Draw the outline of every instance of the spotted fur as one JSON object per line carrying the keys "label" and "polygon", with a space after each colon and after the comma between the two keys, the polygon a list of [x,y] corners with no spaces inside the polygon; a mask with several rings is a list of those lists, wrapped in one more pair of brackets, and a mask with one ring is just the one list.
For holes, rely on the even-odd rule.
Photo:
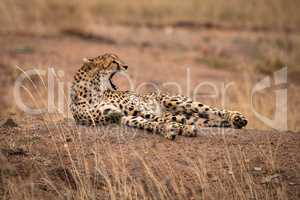
{"label": "spotted fur", "polygon": [[74,118],[79,124],[94,125],[103,125],[111,123],[120,123],[132,127],[144,129],[150,132],[157,133],[162,135],[169,139],[175,139],[176,135],[181,135],[191,137],[196,136],[197,130],[201,127],[207,127],[242,128],[247,125],[247,120],[242,114],[236,111],[231,111],[210,107],[199,102],[192,101],[190,98],[183,96],[170,96],[166,94],[155,93],[144,95],[140,95],[133,92],[117,90],[111,79],[115,73],[127,70],[127,65],[114,54],[105,54],[94,58],[85,60],[82,66],[75,75],[71,90],[71,103],[70,107]]}

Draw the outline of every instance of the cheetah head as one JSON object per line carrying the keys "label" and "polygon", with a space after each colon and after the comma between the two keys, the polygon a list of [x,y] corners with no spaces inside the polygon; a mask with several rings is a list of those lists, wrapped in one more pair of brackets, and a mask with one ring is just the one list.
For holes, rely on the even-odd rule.
{"label": "cheetah head", "polygon": [[85,71],[91,76],[94,77],[98,75],[99,76],[104,75],[108,77],[109,83],[114,90],[118,88],[113,84],[112,80],[113,76],[117,73],[121,71],[125,71],[129,68],[128,67],[117,55],[113,54],[105,53],[107,54],[104,54],[94,58],[84,59],[84,65],[86,69]]}

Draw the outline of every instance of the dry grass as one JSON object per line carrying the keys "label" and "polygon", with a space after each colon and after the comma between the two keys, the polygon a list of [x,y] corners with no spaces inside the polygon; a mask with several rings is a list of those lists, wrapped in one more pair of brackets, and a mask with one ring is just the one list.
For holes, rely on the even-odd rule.
{"label": "dry grass", "polygon": [[[222,45],[218,49],[216,42],[207,41],[205,44],[207,49],[213,49],[203,56],[196,58],[196,62],[201,64],[201,63],[217,69],[235,70],[234,69],[245,71],[250,71],[251,73],[270,74],[284,67],[289,67],[289,73],[293,78],[300,73],[300,69],[299,66],[300,62],[299,58],[300,54],[300,39],[298,34],[276,34],[268,36],[260,35],[254,37],[246,36],[236,36],[232,38],[226,38]],[[214,47],[217,50],[213,50]],[[221,42],[223,41],[216,41]]]}
{"label": "dry grass", "polygon": [[[17,140],[12,140],[6,143],[12,150],[22,144],[31,157],[29,164],[25,161],[24,165],[28,167],[32,165],[31,178],[17,177],[8,173],[13,173],[17,170],[13,168],[6,168],[1,180],[7,186],[2,189],[3,199],[72,199],[76,200],[105,199],[226,199],[288,199],[287,188],[287,182],[277,178],[275,182],[271,181],[266,184],[262,184],[263,177],[280,173],[277,157],[277,149],[271,145],[271,140],[267,140],[265,145],[254,144],[247,147],[256,156],[250,155],[240,145],[234,146],[228,144],[227,136],[223,136],[219,145],[222,150],[221,159],[212,161],[208,150],[197,151],[199,155],[189,155],[188,147],[184,147],[180,152],[180,158],[175,158],[178,166],[174,165],[174,158],[165,153],[170,147],[166,144],[159,148],[150,148],[149,144],[133,144],[127,136],[117,135],[118,141],[116,145],[110,140],[106,140],[92,133],[96,131],[99,135],[103,129],[91,129],[83,134],[92,135],[95,140],[91,146],[82,134],[83,130],[77,127],[70,128],[70,126],[60,125],[50,128],[51,123],[45,124],[49,132],[51,146],[55,148],[50,155],[54,153],[55,159],[47,153],[45,157],[38,154],[35,145],[26,145]],[[283,142],[279,138],[274,145],[278,146]],[[263,172],[253,170],[258,166],[262,168]],[[210,138],[214,140],[219,140],[220,135]],[[71,138],[71,142],[67,142],[66,138]],[[213,155],[217,159],[220,155],[220,151],[217,156]],[[24,135],[31,135],[30,131]],[[174,156],[176,152],[169,152]],[[113,139],[112,135],[106,138]],[[140,141],[146,142],[140,138]]]}
{"label": "dry grass", "polygon": [[[300,130],[299,121],[299,115],[296,109],[293,109],[299,105],[299,88],[293,84],[289,84],[278,86],[274,85],[270,88],[260,91],[256,93],[252,96],[251,92],[255,84],[256,84],[262,79],[253,79],[254,75],[248,72],[244,72],[243,76],[243,80],[240,82],[235,82],[235,83],[230,93],[227,97],[228,99],[228,103],[226,107],[228,107],[234,110],[239,110],[243,113],[246,113],[246,115],[249,119],[250,122],[248,128],[263,129],[269,129],[271,128],[262,121],[255,116],[254,111],[259,113],[261,115],[265,116],[270,119],[274,119],[274,116],[276,111],[276,107],[275,103],[276,99],[276,90],[279,88],[286,88],[288,92],[287,99],[287,125],[289,130],[298,131]],[[253,98],[253,102],[251,102],[251,98]],[[269,76],[272,78],[272,75]]]}
{"label": "dry grass", "polygon": [[[288,199],[290,194],[287,190],[298,186],[284,178],[299,176],[299,160],[289,155],[284,145],[289,145],[281,135],[275,138],[264,138],[260,141],[250,137],[243,140],[240,136],[232,136],[221,135],[191,140],[179,139],[174,143],[162,142],[158,136],[137,136],[136,140],[132,138],[133,129],[109,127],[83,129],[74,125],[70,126],[60,122],[68,118],[68,113],[39,115],[36,119],[19,112],[19,120],[24,123],[22,129],[2,130],[0,144],[0,199],[75,199],[241,199]],[[35,0],[26,1],[4,0],[0,2],[0,32],[40,33],[46,35],[72,29],[81,31],[88,28],[101,29],[100,25],[106,24],[103,29],[107,29],[107,24],[146,25],[158,26],[176,24],[202,24],[240,29],[250,28],[272,31],[277,37],[239,37],[230,38],[216,37],[202,38],[205,43],[198,44],[198,34],[191,32],[181,32],[171,40],[163,40],[176,32],[172,29],[161,29],[157,32],[168,32],[164,38],[144,30],[146,35],[135,34],[136,38],[132,39],[133,32],[114,32],[110,30],[103,33],[119,48],[124,51],[133,46],[139,52],[153,53],[156,60],[162,59],[156,55],[164,53],[163,59],[184,63],[182,58],[191,55],[192,61],[197,67],[202,65],[221,70],[226,69],[234,74],[234,86],[226,95],[224,104],[218,99],[204,100],[204,103],[242,111],[247,117],[249,122],[248,129],[271,129],[256,118],[251,107],[251,89],[265,74],[269,75],[286,64],[290,70],[289,78],[294,75],[294,80],[298,81],[300,57],[299,29],[300,19],[299,11],[300,5],[298,0],[253,0],[249,1],[235,0],[224,1],[192,0],[188,3],[178,0],[132,0],[128,1],[90,0],[85,1]],[[16,63],[34,65],[46,63],[44,57],[63,59],[67,68],[72,62],[68,58],[71,54],[65,53],[75,50],[70,48],[61,52],[39,48],[35,55],[34,49],[20,47],[3,56],[9,61],[0,63],[6,79],[1,79],[7,89],[13,81],[7,80],[11,75],[13,80],[21,73],[14,68]],[[47,107],[47,81],[40,76],[28,81],[23,86],[23,97],[27,99],[26,104],[35,107]],[[296,108],[300,107],[298,82],[289,81],[288,88],[288,130],[300,131],[299,114]],[[271,118],[274,111],[274,89],[256,95],[254,101],[255,110]],[[21,155],[5,157],[2,148]],[[260,183],[263,178],[280,175],[265,184]],[[155,59],[150,61],[137,61],[135,65],[144,64],[151,66]],[[3,93],[9,103],[12,94]],[[7,65],[12,74],[5,74]],[[285,164],[291,168],[281,171]],[[184,80],[178,77],[179,84],[183,84]],[[17,112],[15,105],[9,111]],[[80,44],[78,48],[82,49],[87,46]],[[42,60],[29,62],[37,57]],[[22,148],[29,155],[22,155]],[[27,55],[23,55],[24,51],[32,51]],[[296,167],[289,165],[291,159]],[[164,73],[173,70],[164,68]],[[262,171],[253,169],[261,166]],[[63,99],[68,100],[67,92]],[[159,63],[165,66],[170,63]],[[277,35],[277,29],[282,33]],[[288,29],[294,30],[291,34]]]}

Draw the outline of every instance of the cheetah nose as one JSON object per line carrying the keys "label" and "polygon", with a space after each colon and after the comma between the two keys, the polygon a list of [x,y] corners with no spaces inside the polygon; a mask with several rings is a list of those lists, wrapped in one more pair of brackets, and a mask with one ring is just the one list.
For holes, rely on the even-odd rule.
{"label": "cheetah nose", "polygon": [[128,69],[128,66],[126,65],[122,67],[126,70]]}

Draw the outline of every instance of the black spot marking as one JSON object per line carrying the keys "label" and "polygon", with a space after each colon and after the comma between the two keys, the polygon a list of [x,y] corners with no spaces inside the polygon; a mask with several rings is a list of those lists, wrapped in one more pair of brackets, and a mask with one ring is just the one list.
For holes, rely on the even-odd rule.
{"label": "black spot marking", "polygon": [[150,127],[149,127],[145,130],[152,132],[154,130]]}
{"label": "black spot marking", "polygon": [[206,113],[198,113],[198,115],[201,119],[202,118],[208,119],[209,117],[210,116]]}
{"label": "black spot marking", "polygon": [[188,108],[191,108],[191,104],[186,104],[187,109]]}
{"label": "black spot marking", "polygon": [[133,113],[133,116],[137,116],[138,112],[138,111],[135,110]]}

